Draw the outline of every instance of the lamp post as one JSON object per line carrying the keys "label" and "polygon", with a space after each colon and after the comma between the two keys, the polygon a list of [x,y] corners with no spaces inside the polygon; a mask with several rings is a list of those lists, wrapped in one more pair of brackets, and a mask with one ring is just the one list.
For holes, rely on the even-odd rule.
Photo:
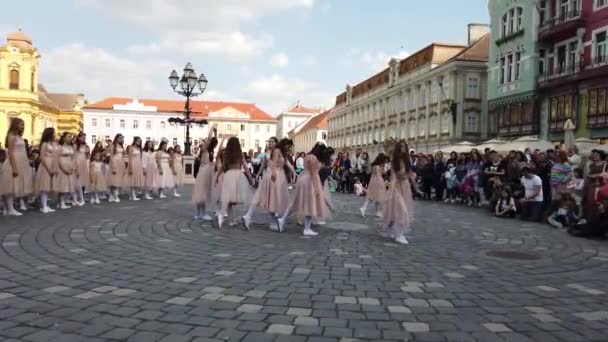
{"label": "lamp post", "polygon": [[184,125],[186,128],[186,139],[184,143],[184,155],[191,156],[191,147],[190,134],[189,130],[191,125],[203,125],[207,124],[207,120],[197,120],[191,118],[190,98],[203,94],[207,87],[208,81],[205,75],[201,73],[200,77],[197,76],[191,64],[188,62],[183,71],[181,78],[175,70],[172,71],[169,77],[170,85],[176,93],[186,97],[186,100],[184,112],[184,118],[177,117],[169,118],[168,123]]}

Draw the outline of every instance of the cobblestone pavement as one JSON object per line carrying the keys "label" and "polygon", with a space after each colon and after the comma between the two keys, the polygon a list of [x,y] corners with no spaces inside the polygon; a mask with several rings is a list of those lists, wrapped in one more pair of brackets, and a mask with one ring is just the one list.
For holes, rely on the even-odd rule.
{"label": "cobblestone pavement", "polygon": [[[321,233],[317,238],[303,238],[295,221],[286,234],[271,233],[262,223],[246,233],[240,226],[221,230],[192,221],[188,195],[179,200],[112,204],[74,209],[45,216],[32,213],[20,218],[0,218],[0,340],[9,341],[306,341],[597,341],[608,341],[608,242],[572,238],[546,226],[492,218],[481,210],[426,202],[417,202],[416,222],[408,246],[400,246],[374,235],[377,221],[356,216],[360,198],[335,194],[334,201],[339,209],[332,222],[317,228]],[[254,219],[261,223],[268,217],[260,212]]]}

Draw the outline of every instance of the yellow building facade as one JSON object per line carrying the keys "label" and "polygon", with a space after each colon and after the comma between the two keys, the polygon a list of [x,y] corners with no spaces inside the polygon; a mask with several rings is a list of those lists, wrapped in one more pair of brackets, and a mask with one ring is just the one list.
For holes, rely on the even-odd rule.
{"label": "yellow building facade", "polygon": [[24,138],[29,140],[30,144],[35,145],[39,141],[42,131],[47,127],[55,127],[59,133],[65,131],[76,133],[81,129],[83,116],[81,109],[84,99],[83,94],[70,94],[50,93],[38,82],[40,54],[32,43],[32,39],[20,30],[13,33],[8,34],[5,45],[0,45],[0,142],[4,143],[4,138],[11,121],[15,118],[21,118],[25,124]]}

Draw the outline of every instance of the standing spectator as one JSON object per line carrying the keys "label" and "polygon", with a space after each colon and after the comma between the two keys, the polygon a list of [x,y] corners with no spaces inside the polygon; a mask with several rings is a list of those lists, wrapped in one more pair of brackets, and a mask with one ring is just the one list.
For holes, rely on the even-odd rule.
{"label": "standing spectator", "polygon": [[443,152],[436,152],[435,159],[433,165],[433,186],[435,189],[435,200],[439,201],[443,200],[445,185],[445,178],[444,176],[447,169],[445,162],[443,160]]}
{"label": "standing spectator", "polygon": [[607,172],[607,165],[605,161],[605,152],[598,150],[592,150],[589,158],[590,160],[586,171],[587,176],[585,184],[585,197],[583,201],[584,213],[584,217],[589,220],[591,218],[597,215],[597,195],[598,189],[600,189],[602,185],[602,173]]}
{"label": "standing spectator", "polygon": [[532,173],[529,167],[524,167],[522,170],[522,175],[521,182],[524,187],[525,191],[524,197],[521,201],[522,211],[521,216],[523,220],[530,220],[538,222],[542,221],[543,203],[543,185],[540,177]]}
{"label": "standing spectator", "polygon": [[446,162],[446,168],[449,169],[451,165],[452,166],[456,167],[457,162],[458,158],[458,154],[456,152],[452,151],[450,154],[450,156]]}
{"label": "standing spectator", "polygon": [[363,186],[367,188],[368,185],[371,177],[372,169],[371,162],[369,158],[369,156],[367,152],[363,152],[362,155],[362,161],[360,165],[361,169],[361,178]]}
{"label": "standing spectator", "polygon": [[583,169],[577,168],[573,170],[573,175],[567,187],[568,191],[572,194],[575,200],[578,210],[577,212],[580,217],[582,214],[582,206],[584,181]]}
{"label": "standing spectator", "polygon": [[552,197],[551,192],[551,176],[552,162],[548,159],[548,155],[542,152],[538,152],[536,160],[536,173],[541,179],[543,183],[543,194],[544,202],[543,206],[545,211],[549,210]]}
{"label": "standing spectator", "polygon": [[469,182],[465,182],[471,185],[470,187],[472,191],[471,196],[467,198],[469,206],[478,206],[481,200],[482,186],[481,180],[483,167],[482,162],[481,156],[477,150],[473,150],[471,154],[471,159],[467,162],[466,166],[467,174],[467,178],[471,178]]}
{"label": "standing spectator", "polygon": [[431,162],[427,156],[421,155],[420,163],[418,168],[419,172],[418,174],[421,178],[422,184],[423,199],[430,200],[432,191],[433,179],[433,166]]}
{"label": "standing spectator", "polygon": [[351,192],[349,186],[349,182],[351,174],[351,163],[348,152],[342,153],[342,158],[339,163],[340,173],[340,191],[344,193]]}
{"label": "standing spectator", "polygon": [[552,166],[550,174],[550,193],[552,197],[549,212],[553,212],[559,201],[563,200],[562,194],[568,191],[567,187],[572,177],[572,167],[568,163],[568,159],[567,152],[562,150],[556,153],[555,162]]}

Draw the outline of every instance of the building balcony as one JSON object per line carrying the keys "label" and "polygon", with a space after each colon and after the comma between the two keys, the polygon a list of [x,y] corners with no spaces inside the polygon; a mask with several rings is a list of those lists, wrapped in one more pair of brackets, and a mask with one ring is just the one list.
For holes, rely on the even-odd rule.
{"label": "building balcony", "polygon": [[574,63],[561,64],[554,68],[548,70],[544,73],[540,75],[539,80],[539,88],[543,89],[562,85],[566,83],[577,81],[580,74],[584,69],[584,66],[579,62]]}
{"label": "building balcony", "polygon": [[513,39],[515,39],[524,35],[524,29],[520,29],[507,35],[505,35],[497,39],[495,42],[496,45],[499,46]]}
{"label": "building balcony", "polygon": [[538,37],[539,41],[561,41],[577,35],[577,30],[585,25],[585,20],[580,10],[574,10],[562,13],[556,17],[547,20],[539,26],[539,30]]}

